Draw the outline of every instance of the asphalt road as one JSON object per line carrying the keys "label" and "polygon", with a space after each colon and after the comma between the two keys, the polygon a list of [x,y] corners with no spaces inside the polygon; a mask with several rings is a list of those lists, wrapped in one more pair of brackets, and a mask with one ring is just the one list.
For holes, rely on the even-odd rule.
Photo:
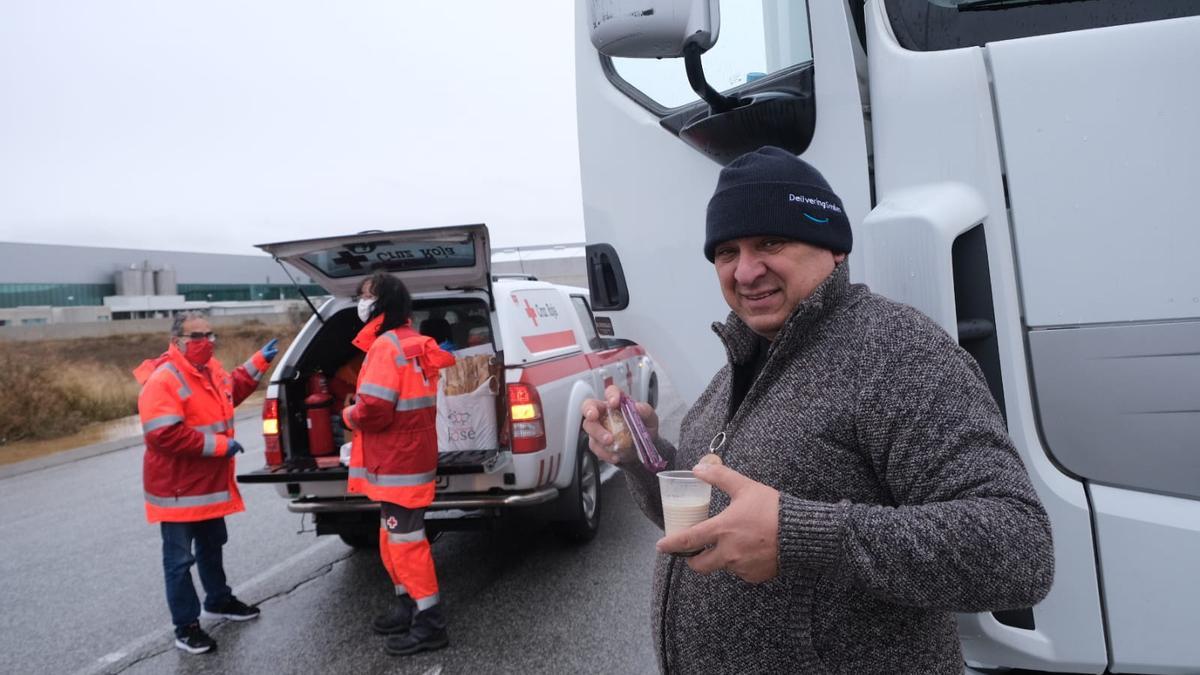
{"label": "asphalt road", "polygon": [[[362,673],[493,672],[556,673],[585,671],[635,673],[656,671],[650,632],[650,580],[654,542],[661,534],[637,511],[620,476],[603,486],[601,533],[588,545],[569,545],[538,524],[510,526],[491,532],[445,533],[433,546],[443,599],[450,622],[451,646],[446,650],[403,659],[382,652],[382,639],[369,632],[369,620],[391,603],[391,586],[374,550],[355,551],[334,538],[299,532],[303,522],[269,486],[242,486],[248,512],[227,518],[231,540],[224,550],[227,575],[239,598],[262,607],[263,617],[250,623],[204,622],[220,646],[215,654],[192,656],[175,649],[162,585],[161,542],[157,527],[145,523],[141,494],[141,446],[137,446],[0,480],[0,603],[0,672],[43,673]],[[262,437],[244,432],[246,451],[241,467],[262,465]]]}

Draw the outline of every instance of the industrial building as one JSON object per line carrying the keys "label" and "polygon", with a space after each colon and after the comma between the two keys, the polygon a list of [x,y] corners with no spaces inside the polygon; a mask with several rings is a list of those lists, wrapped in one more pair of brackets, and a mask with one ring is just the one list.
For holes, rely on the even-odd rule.
{"label": "industrial building", "polygon": [[[267,255],[242,255],[0,242],[0,326],[103,321],[163,317],[185,309],[207,309],[216,314],[259,314],[283,312],[301,297],[297,287],[277,262]],[[493,271],[498,274],[527,273],[548,281],[574,285],[586,285],[583,244],[570,244],[493,249]],[[290,274],[310,297],[326,293],[307,276],[289,267]]]}

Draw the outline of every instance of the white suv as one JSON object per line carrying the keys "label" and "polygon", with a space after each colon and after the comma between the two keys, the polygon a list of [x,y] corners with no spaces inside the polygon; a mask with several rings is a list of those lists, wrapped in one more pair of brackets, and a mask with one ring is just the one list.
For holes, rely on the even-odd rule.
{"label": "white suv", "polygon": [[[443,427],[466,416],[441,409],[450,397],[439,395],[439,464],[436,499],[427,512],[427,530],[460,529],[515,511],[553,520],[565,535],[585,542],[597,532],[601,509],[599,485],[616,472],[606,464],[603,472],[588,448],[580,414],[582,399],[598,397],[607,384],[616,384],[636,399],[656,402],[658,386],[653,362],[638,344],[598,334],[585,289],[544,283],[528,277],[493,277],[486,225],[471,226],[378,233],[264,245],[259,247],[308,274],[332,294],[301,330],[281,360],[268,387],[263,419],[267,464],[262,469],[237,476],[241,483],[273,483],[293,512],[313,514],[317,534],[337,534],[353,546],[373,545],[378,535],[378,504],[346,492],[347,470],[335,449],[350,438],[337,421],[340,398],[353,384],[354,364],[362,354],[350,341],[362,327],[352,297],[362,279],[379,270],[396,273],[414,295],[413,327],[437,338],[459,354],[495,353],[490,373],[493,378],[494,431],[464,450]],[[322,392],[319,379],[336,390],[329,396]]]}

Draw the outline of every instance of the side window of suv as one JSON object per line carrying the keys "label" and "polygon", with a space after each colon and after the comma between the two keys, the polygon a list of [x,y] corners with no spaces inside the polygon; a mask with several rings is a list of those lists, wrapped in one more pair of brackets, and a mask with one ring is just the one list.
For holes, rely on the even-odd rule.
{"label": "side window of suv", "polygon": [[581,296],[571,296],[572,303],[577,313],[582,324],[585,336],[591,349],[598,350],[604,348],[604,342],[599,336],[596,329],[592,313],[586,299]]}

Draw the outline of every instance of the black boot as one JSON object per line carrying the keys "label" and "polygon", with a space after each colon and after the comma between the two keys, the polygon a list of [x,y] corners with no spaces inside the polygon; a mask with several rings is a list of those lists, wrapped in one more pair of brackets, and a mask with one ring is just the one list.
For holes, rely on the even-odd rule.
{"label": "black boot", "polygon": [[376,617],[372,623],[372,628],[376,633],[384,635],[396,635],[408,632],[412,624],[416,605],[410,596],[405,595],[398,598],[394,607],[389,611]]}
{"label": "black boot", "polygon": [[408,633],[388,638],[385,645],[385,650],[388,654],[397,655],[409,655],[424,651],[431,651],[443,648],[449,644],[445,618],[442,613],[440,605],[434,605],[428,609],[418,612]]}

